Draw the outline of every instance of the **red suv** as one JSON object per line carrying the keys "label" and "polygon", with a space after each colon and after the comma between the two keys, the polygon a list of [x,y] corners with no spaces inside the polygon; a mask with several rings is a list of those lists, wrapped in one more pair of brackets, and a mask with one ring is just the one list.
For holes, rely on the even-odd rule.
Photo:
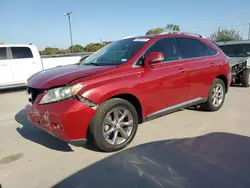
{"label": "red suv", "polygon": [[26,106],[27,116],[30,121],[40,128],[59,138],[68,142],[78,142],[86,139],[104,151],[115,151],[126,147],[133,139],[137,131],[137,125],[177,110],[198,104],[210,111],[216,111],[223,105],[231,80],[231,75],[228,60],[224,53],[211,41],[203,37],[189,34],[169,34],[125,38],[111,43],[82,61],[81,63],[49,69],[35,74],[28,79],[28,93],[31,94],[30,105]]}

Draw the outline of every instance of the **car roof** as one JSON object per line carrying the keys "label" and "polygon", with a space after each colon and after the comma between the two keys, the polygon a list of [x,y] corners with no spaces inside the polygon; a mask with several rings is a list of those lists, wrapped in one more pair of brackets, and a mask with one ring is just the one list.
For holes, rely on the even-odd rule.
{"label": "car roof", "polygon": [[216,43],[220,46],[227,45],[242,44],[250,44],[250,40],[240,40],[238,41],[234,41],[222,42],[218,42]]}
{"label": "car roof", "polygon": [[32,47],[35,45],[25,44],[0,44],[0,47]]}
{"label": "car roof", "polygon": [[189,36],[196,38],[202,38],[212,40],[212,39],[207,38],[199,34],[194,33],[182,32],[162,32],[164,33],[149,35],[134,36],[130,36],[122,38],[122,39],[126,39],[131,38],[131,39],[142,38],[160,38],[168,36],[176,36],[174,37],[180,36],[184,37]]}

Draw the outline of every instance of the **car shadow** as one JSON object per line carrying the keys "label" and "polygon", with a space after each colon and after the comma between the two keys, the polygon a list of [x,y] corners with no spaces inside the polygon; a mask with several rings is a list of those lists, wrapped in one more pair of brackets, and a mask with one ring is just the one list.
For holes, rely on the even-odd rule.
{"label": "car shadow", "polygon": [[249,176],[250,172],[250,138],[244,136],[226,133],[212,133],[203,136],[188,138],[169,140],[165,140],[148,143],[121,151],[75,173],[53,186],[55,188],[69,188],[67,187],[88,188],[110,187],[129,188],[140,187],[147,188],[161,188],[165,187],[172,188],[220,188],[224,187],[229,188],[250,188],[250,182]]}
{"label": "car shadow", "polygon": [[15,116],[15,120],[23,126],[21,127],[16,128],[17,132],[23,137],[26,139],[36,143],[44,146],[51,149],[65,152],[69,152],[73,151],[69,144],[65,142],[54,137],[48,133],[36,127],[30,123],[27,119],[25,112],[25,110],[20,110]]}
{"label": "car shadow", "polygon": [[209,111],[204,108],[203,108],[199,105],[194,105],[196,106],[192,106],[185,109],[188,110],[201,112],[211,112]]}

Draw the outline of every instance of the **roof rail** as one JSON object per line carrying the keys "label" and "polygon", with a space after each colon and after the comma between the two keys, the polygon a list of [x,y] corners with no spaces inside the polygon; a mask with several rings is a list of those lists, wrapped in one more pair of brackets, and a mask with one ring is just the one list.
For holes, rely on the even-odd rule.
{"label": "roof rail", "polygon": [[171,32],[164,32],[160,33],[160,35],[163,34],[185,34],[197,36],[203,38],[207,38],[199,34],[188,32],[177,31],[173,31]]}

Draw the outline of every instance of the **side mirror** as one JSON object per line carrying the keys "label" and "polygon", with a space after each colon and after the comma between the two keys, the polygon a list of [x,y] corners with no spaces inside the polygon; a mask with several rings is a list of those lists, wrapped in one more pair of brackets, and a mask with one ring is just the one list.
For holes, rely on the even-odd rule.
{"label": "side mirror", "polygon": [[163,62],[164,58],[164,57],[163,53],[159,52],[152,52],[148,54],[145,59],[145,64],[149,65],[154,64],[160,63]]}

